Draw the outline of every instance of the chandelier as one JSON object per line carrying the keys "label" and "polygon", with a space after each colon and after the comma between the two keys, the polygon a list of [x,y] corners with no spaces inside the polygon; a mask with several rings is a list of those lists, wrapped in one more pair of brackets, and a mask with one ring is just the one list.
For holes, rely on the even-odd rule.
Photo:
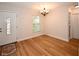
{"label": "chandelier", "polygon": [[42,8],[44,9],[40,11],[43,16],[46,16],[44,15],[48,14],[49,11],[45,8]]}

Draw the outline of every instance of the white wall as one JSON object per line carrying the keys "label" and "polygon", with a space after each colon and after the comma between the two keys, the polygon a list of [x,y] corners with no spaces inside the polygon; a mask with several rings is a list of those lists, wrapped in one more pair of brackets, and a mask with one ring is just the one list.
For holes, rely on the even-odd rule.
{"label": "white wall", "polygon": [[[17,40],[19,40],[35,36],[42,34],[45,34],[43,33],[48,34],[51,36],[53,36],[63,40],[68,41],[68,7],[65,7],[69,5],[67,4],[71,4],[69,3],[55,3],[57,4],[51,3],[52,10],[50,7],[50,11],[48,15],[44,17],[45,16],[42,16],[39,12],[39,10],[38,10],[33,9],[34,6],[30,6],[30,5],[31,4],[27,3],[28,4],[24,3],[18,5],[17,3],[13,4],[15,3],[0,3],[0,11],[7,11],[16,12],[17,16],[17,25],[16,23],[17,27],[17,31],[16,29],[17,35]],[[41,17],[41,32],[37,33],[33,33],[32,30],[32,17],[35,15],[39,16],[38,15]],[[36,3],[37,6],[35,6],[39,8],[37,9],[41,9],[40,8]],[[60,7],[59,8],[55,8],[58,7],[58,6],[60,5]],[[65,5],[65,6],[61,6],[64,5]]]}
{"label": "white wall", "polygon": [[71,14],[79,14],[79,8],[74,8],[73,10],[72,8]]}
{"label": "white wall", "polygon": [[45,31],[47,35],[55,37],[63,40],[68,41],[69,37],[68,36],[68,7],[64,6],[62,6],[60,7],[50,11],[48,15],[46,16],[45,23],[46,21],[45,26]]}
{"label": "white wall", "polygon": [[[43,18],[37,10],[33,10],[33,8],[23,6],[19,5],[12,4],[8,4],[2,3],[4,4],[0,4],[0,11],[14,12],[17,14],[16,18],[17,16],[16,22],[17,28],[16,32],[16,36],[17,40],[27,39],[33,37],[33,36],[37,36],[43,34],[43,20],[42,22]],[[34,16],[40,16],[41,20],[41,31],[37,33],[33,33],[32,28],[32,17]]]}

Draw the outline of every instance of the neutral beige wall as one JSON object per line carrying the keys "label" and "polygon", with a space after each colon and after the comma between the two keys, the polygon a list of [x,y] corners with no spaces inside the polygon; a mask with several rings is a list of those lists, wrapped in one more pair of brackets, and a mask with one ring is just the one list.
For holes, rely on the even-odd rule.
{"label": "neutral beige wall", "polygon": [[[42,17],[38,11],[33,9],[34,8],[22,7],[21,5],[19,6],[20,5],[17,6],[13,4],[3,4],[1,5],[0,6],[0,11],[14,12],[16,13],[16,26],[17,24],[16,28],[17,26],[16,32],[16,36],[17,40],[20,40],[29,38],[35,36],[39,36],[37,35],[43,34],[43,15]],[[34,16],[40,16],[41,24],[40,23],[41,27],[41,31],[37,33],[33,33],[32,28],[32,17]]]}
{"label": "neutral beige wall", "polygon": [[74,8],[71,13],[72,14],[79,14],[79,8]]}
{"label": "neutral beige wall", "polygon": [[[68,7],[65,6],[69,6],[67,5],[71,3],[57,3],[53,5],[53,3],[50,4],[52,4],[51,7],[52,9],[50,9],[49,14],[44,17],[41,15],[39,11],[40,7],[39,6],[40,4],[37,5],[36,3],[31,9],[31,4],[27,3],[28,4],[24,3],[18,5],[16,2],[16,6],[14,3],[0,3],[0,11],[7,11],[16,12],[17,16],[17,24],[16,22],[17,26],[16,34],[17,36],[17,40],[28,38],[34,36],[36,36],[40,34],[45,34],[43,33],[47,34],[51,34],[49,35],[54,36],[64,40],[68,41]],[[33,33],[32,30],[32,17],[34,16],[37,15],[38,17],[38,14],[41,18],[41,32],[37,33]],[[33,9],[33,8],[36,4],[36,7],[39,7],[37,9]],[[56,7],[60,6],[61,7],[57,8]],[[55,7],[56,9],[52,8]]]}
{"label": "neutral beige wall", "polygon": [[46,34],[47,34],[54,37],[67,41],[68,41],[69,37],[68,36],[68,7],[64,6],[62,6],[60,7],[50,11],[48,15],[46,16],[45,23],[45,30]]}

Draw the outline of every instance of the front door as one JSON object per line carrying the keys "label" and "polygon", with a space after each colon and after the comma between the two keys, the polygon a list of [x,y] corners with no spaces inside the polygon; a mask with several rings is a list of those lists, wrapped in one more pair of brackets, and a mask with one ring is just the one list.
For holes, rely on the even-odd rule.
{"label": "front door", "polygon": [[16,40],[16,13],[4,12],[0,12],[0,45],[3,45],[17,41]]}

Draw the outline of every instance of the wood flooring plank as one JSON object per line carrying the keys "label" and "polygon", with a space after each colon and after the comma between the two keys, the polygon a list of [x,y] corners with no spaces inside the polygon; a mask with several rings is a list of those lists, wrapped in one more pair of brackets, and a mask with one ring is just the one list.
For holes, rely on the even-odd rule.
{"label": "wood flooring plank", "polygon": [[[32,47],[38,51],[38,53],[39,53],[43,56],[50,56],[52,54],[50,54],[44,49],[39,45],[40,44],[35,42],[37,41],[32,40],[30,41],[29,41]],[[33,42],[33,43],[32,44],[32,42]]]}
{"label": "wood flooring plank", "polygon": [[73,46],[72,47],[69,43],[65,43],[62,45],[60,44],[64,42],[57,43],[53,41],[55,40],[52,41],[52,39],[50,40],[46,39],[45,41],[49,42],[53,45],[54,43],[55,47],[53,48],[58,47],[62,50],[60,50],[59,51],[63,50],[62,51],[66,52],[64,53],[69,53],[73,55],[77,55],[77,48]]}
{"label": "wood flooring plank", "polygon": [[[61,55],[63,54],[58,52],[62,52],[62,49],[60,48],[58,48],[54,45],[49,42],[43,41],[40,42],[42,48],[42,46],[43,46],[45,50],[49,52],[50,53],[52,53],[52,55]],[[37,41],[36,40],[36,42],[37,42]],[[39,44],[39,41],[38,42]]]}
{"label": "wood flooring plank", "polygon": [[[26,40],[21,41],[16,43],[16,50],[17,48],[16,52],[17,56],[79,56],[79,40],[72,39],[68,42],[63,41],[59,39],[54,38],[46,35],[41,35],[43,36],[40,36]],[[2,47],[1,49],[0,47],[0,53],[1,51]]]}

